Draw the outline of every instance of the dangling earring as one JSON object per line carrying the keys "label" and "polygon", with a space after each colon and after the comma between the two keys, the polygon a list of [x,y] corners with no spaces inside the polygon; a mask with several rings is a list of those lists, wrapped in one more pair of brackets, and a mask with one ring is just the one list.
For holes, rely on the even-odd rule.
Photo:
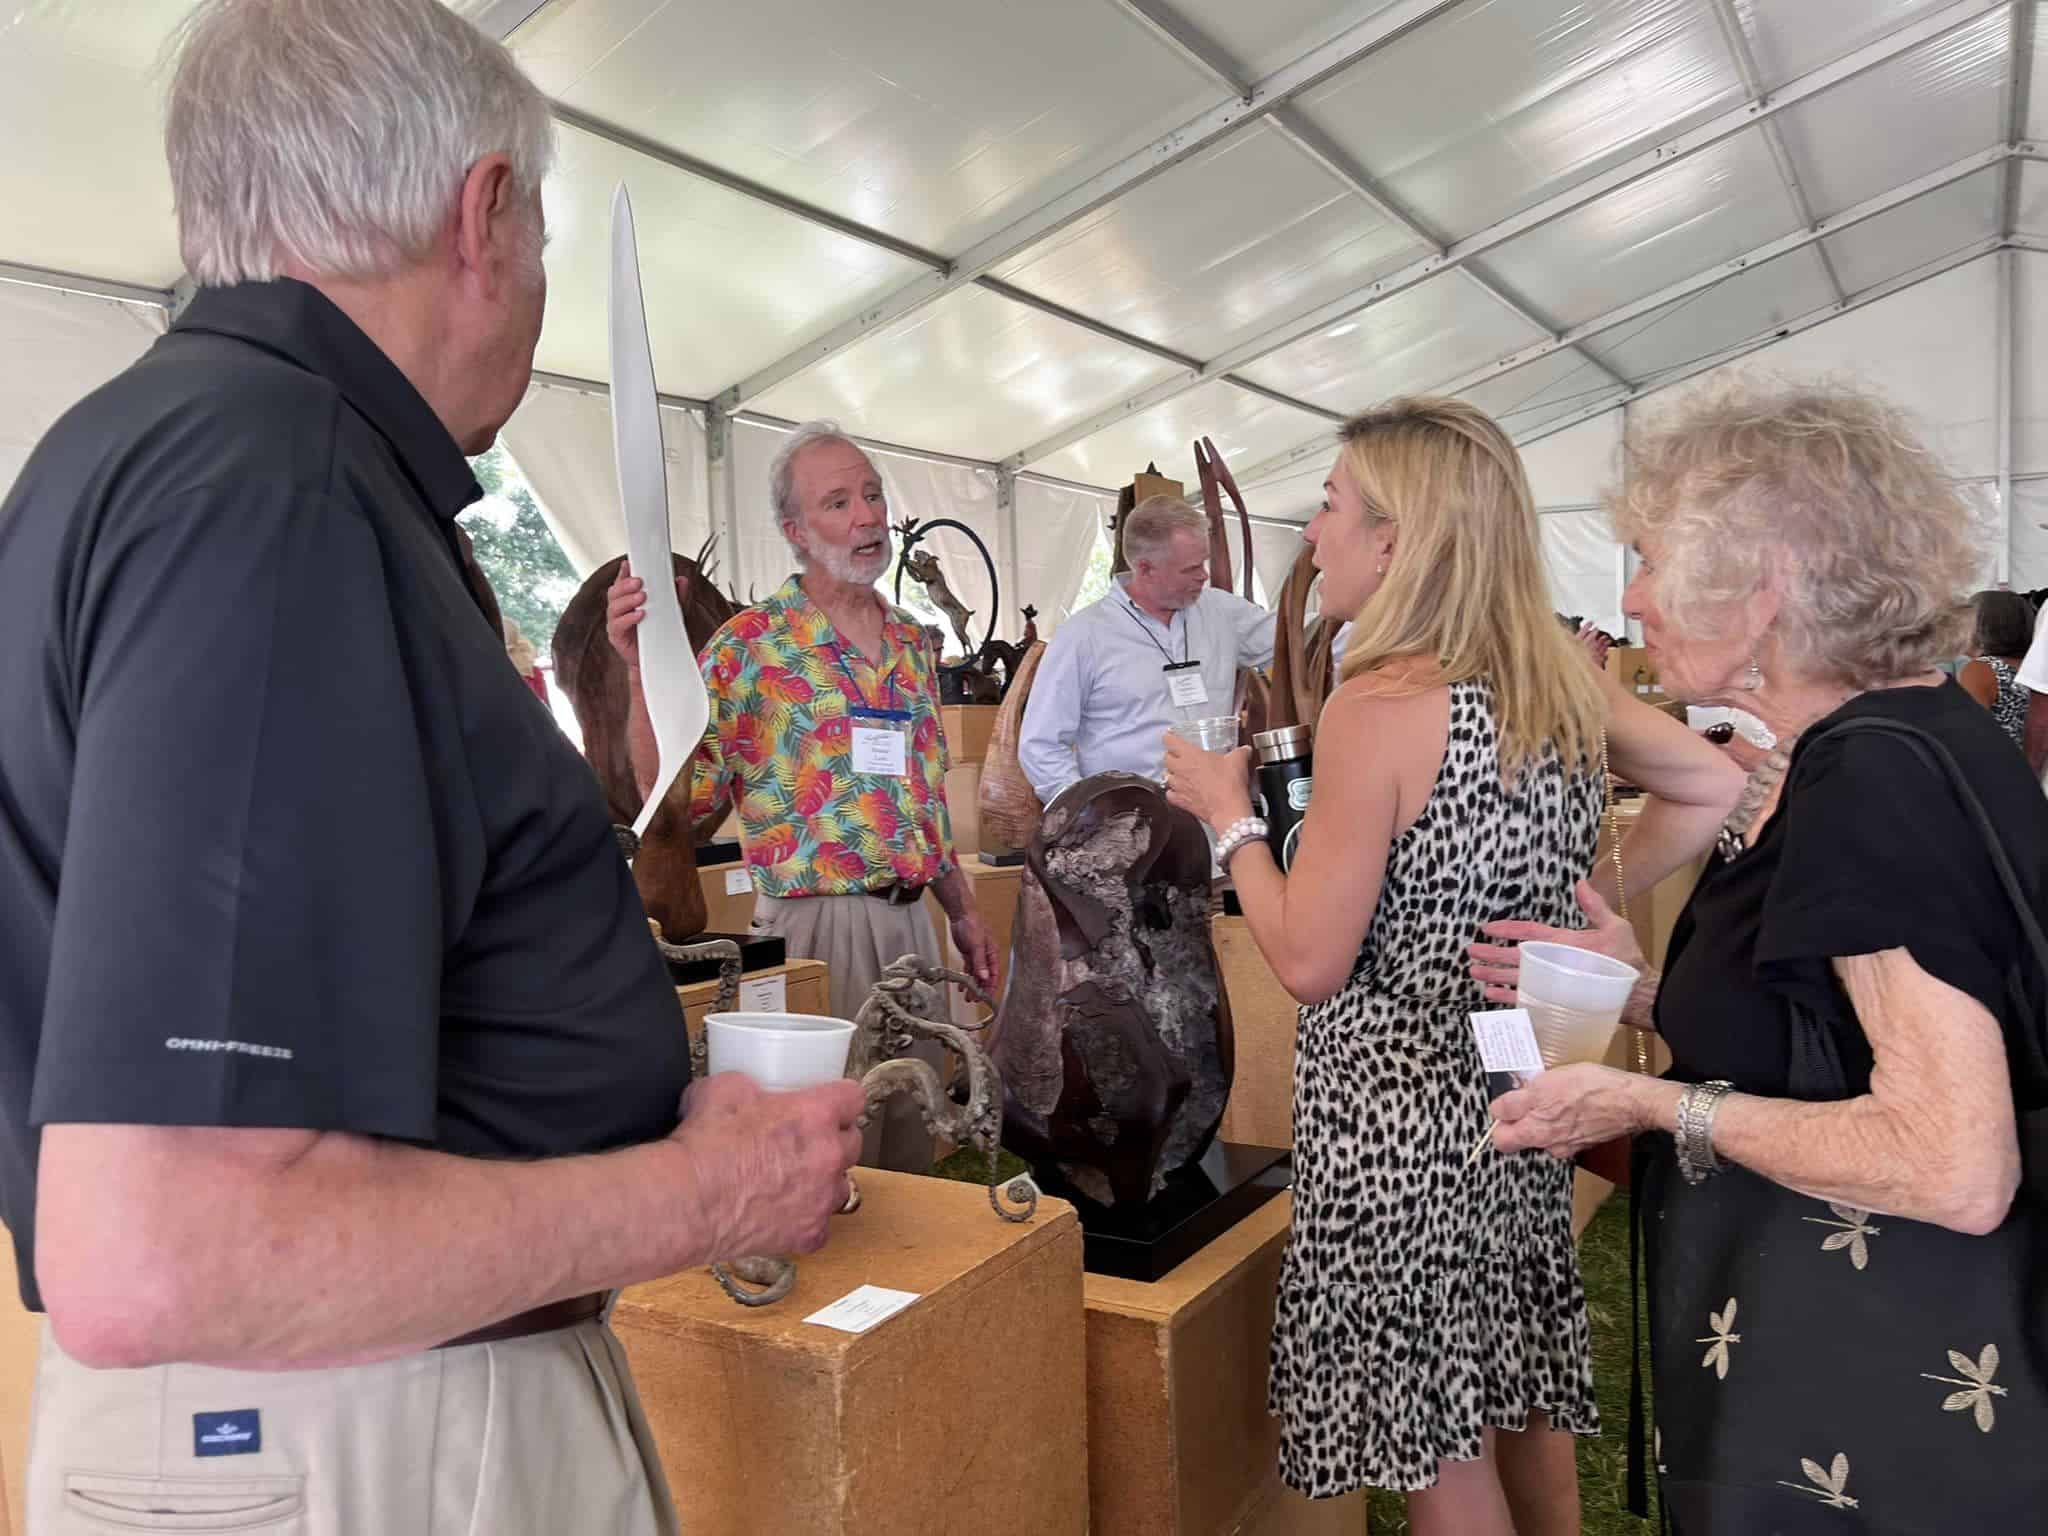
{"label": "dangling earring", "polygon": [[1387,570],[1387,562],[1384,557],[1377,563],[1377,575],[1383,578]]}
{"label": "dangling earring", "polygon": [[1741,685],[1745,691],[1752,692],[1760,690],[1764,684],[1764,678],[1757,660],[1753,657],[1746,674]]}

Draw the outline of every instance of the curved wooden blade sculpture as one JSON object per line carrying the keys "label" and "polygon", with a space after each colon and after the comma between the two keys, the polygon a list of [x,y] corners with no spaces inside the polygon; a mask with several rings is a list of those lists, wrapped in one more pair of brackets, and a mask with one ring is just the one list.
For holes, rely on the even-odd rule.
{"label": "curved wooden blade sculpture", "polygon": [[990,852],[1028,849],[1037,832],[1043,809],[1018,760],[1022,721],[1033,680],[1045,650],[1044,642],[1033,641],[1016,667],[997,714],[979,782],[978,803],[981,847]]}
{"label": "curved wooden blade sculpture", "polygon": [[[615,825],[631,827],[644,804],[632,771],[626,732],[629,692],[625,666],[605,634],[606,595],[625,557],[620,556],[594,569],[564,610],[552,646],[557,682],[571,702],[584,739],[584,754],[599,782]],[[716,824],[696,828],[690,824],[688,777],[678,779],[639,842],[632,871],[647,911],[672,938],[686,938],[703,931],[708,915],[695,860],[695,846],[715,833]],[[673,554],[673,574],[690,578],[681,600],[686,631],[693,646],[700,650],[739,607],[715,585],[703,565],[712,547],[709,540],[696,559]]]}
{"label": "curved wooden blade sculpture", "polygon": [[1009,982],[992,1053],[1005,1085],[1004,1143],[1054,1181],[1106,1206],[1143,1203],[1161,1190],[1168,1175],[1197,1160],[1211,1142],[1227,1101],[1234,1065],[1231,1018],[1210,934],[1210,848],[1197,820],[1169,805],[1157,783],[1134,775],[1109,773],[1082,779],[1057,796],[1029,848],[1015,922]]}
{"label": "curved wooden blade sculpture", "polygon": [[1319,573],[1313,565],[1314,548],[1306,545],[1299,553],[1279,599],[1275,650],[1267,714],[1267,728],[1305,724],[1313,730],[1323,705],[1335,685],[1334,637],[1340,625],[1322,614],[1311,625],[1306,619],[1308,602]]}
{"label": "curved wooden blade sculpture", "polygon": [[1226,491],[1238,510],[1243,561],[1242,594],[1249,599],[1253,593],[1253,550],[1248,507],[1220,452],[1206,435],[1193,445],[1204,508],[1209,518],[1211,583],[1224,592],[1234,591],[1220,491]]}

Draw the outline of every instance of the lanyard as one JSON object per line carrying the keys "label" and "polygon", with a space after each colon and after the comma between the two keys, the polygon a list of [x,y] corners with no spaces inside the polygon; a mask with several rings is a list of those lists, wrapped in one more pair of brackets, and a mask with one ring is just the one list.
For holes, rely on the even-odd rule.
{"label": "lanyard", "polygon": [[[835,636],[835,655],[840,668],[848,683],[849,706],[850,712],[862,712],[876,709],[880,706],[871,705],[862,691],[846,658],[847,642]],[[888,703],[893,705],[899,697],[900,689],[895,666],[889,665],[887,669],[888,685]],[[885,663],[890,656],[886,624],[884,625],[882,650]]]}
{"label": "lanyard", "polygon": [[1125,610],[1147,638],[1158,650],[1169,666],[1184,666],[1188,664],[1189,648],[1191,641],[1191,626],[1184,626],[1182,641],[1183,655],[1180,662],[1175,663],[1170,653],[1158,638],[1144,622],[1134,605]]}

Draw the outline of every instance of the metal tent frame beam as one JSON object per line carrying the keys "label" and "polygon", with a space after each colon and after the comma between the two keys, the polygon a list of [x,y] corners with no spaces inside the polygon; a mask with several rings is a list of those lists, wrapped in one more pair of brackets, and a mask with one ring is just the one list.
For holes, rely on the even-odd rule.
{"label": "metal tent frame beam", "polygon": [[[2029,154],[2028,147],[2000,145],[1978,152],[1856,204],[1833,217],[1785,235],[1566,330],[1556,338],[1504,354],[1428,389],[1428,394],[1456,395],[1550,356],[1577,341],[1613,330],[1778,258],[1818,242],[1992,167],[2024,160]],[[1323,453],[1326,443],[1319,439],[1260,462],[1238,476],[1246,486],[1287,472],[1304,459]]]}
{"label": "metal tent frame beam", "polygon": [[1303,310],[1188,373],[1171,377],[1005,457],[1004,465],[1020,468],[1064,450],[1098,431],[1262,359],[1322,329],[1362,313],[1436,276],[1717,144],[1887,62],[2005,8],[2010,0],[1954,0],[1939,10],[1794,79],[1771,95],[1751,98],[1624,161],[1344,297]]}
{"label": "metal tent frame beam", "polygon": [[141,307],[169,310],[172,300],[172,291],[9,261],[0,261],[0,283],[41,288],[59,292],[100,298]]}
{"label": "metal tent frame beam", "polygon": [[945,268],[915,279],[863,308],[858,314],[735,384],[717,398],[721,405],[732,410],[814,367],[867,336],[906,317],[1036,245],[1040,241],[1250,123],[1262,119],[1293,96],[1347,68],[1462,0],[1395,0],[1370,19],[1351,28],[1103,170],[1087,178],[947,262]]}

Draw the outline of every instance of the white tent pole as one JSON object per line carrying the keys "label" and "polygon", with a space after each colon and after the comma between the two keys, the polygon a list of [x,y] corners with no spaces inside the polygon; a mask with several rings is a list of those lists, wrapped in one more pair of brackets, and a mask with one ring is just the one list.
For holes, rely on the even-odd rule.
{"label": "white tent pole", "polygon": [[173,297],[169,290],[110,280],[14,262],[0,261],[0,283],[35,287],[62,293],[106,299],[121,303],[167,311]]}
{"label": "white tent pole", "polygon": [[1766,97],[1752,98],[1482,230],[1350,294],[1301,311],[1206,362],[1199,370],[1172,376],[1025,447],[1002,461],[1022,468],[1059,452],[1103,429],[1256,362],[1316,332],[1360,314],[1432,278],[1606,196],[1665,171],[1669,167],[1912,50],[1936,41],[2003,8],[2008,0],[1957,0],[1790,82]]}
{"label": "white tent pole", "polygon": [[734,449],[731,416],[714,406],[705,408],[707,497],[707,518],[720,543],[720,562],[726,574],[725,589],[743,603],[747,595],[745,562],[739,534]]}
{"label": "white tent pole", "polygon": [[[1009,608],[993,616],[994,631],[1011,632],[1008,617],[1010,610],[1021,610],[1021,560],[1016,502],[1016,472],[998,469],[996,473],[997,558],[1005,594],[1010,599]],[[1021,611],[1016,632],[1021,634]]]}
{"label": "white tent pole", "polygon": [[1998,501],[1998,534],[1995,550],[1995,579],[2002,584],[2010,579],[2012,560],[2013,436],[2016,387],[2016,352],[2014,341],[2018,252],[2006,247],[1997,253],[1997,310],[1994,320],[1997,497]]}

